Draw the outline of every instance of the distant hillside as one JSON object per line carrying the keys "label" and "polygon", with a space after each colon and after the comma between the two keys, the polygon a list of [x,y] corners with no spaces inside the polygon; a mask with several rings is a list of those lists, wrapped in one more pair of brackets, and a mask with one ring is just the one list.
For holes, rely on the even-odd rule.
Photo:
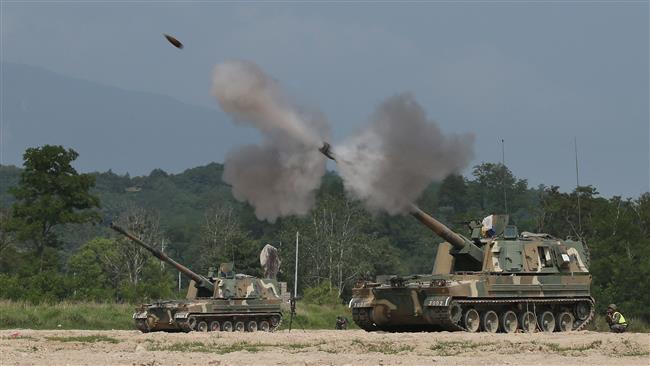
{"label": "distant hillside", "polygon": [[225,152],[237,143],[249,139],[253,131],[235,128],[226,116],[218,110],[189,105],[163,95],[129,91],[92,82],[68,77],[35,67],[11,63],[2,63],[3,100],[2,163],[18,165],[22,162],[22,155],[26,148],[48,144],[62,145],[75,149],[80,155],[76,166],[83,171],[104,171],[112,168],[116,171],[140,175],[148,173],[155,168],[160,168],[173,172],[179,172],[190,166],[195,166],[217,160],[222,162]]}

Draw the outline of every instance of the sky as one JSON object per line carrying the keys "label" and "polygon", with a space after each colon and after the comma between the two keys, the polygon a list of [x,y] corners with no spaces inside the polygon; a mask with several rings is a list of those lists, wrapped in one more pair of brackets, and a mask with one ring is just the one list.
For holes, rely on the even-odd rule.
{"label": "sky", "polygon": [[[339,141],[360,129],[380,102],[396,93],[411,92],[445,133],[473,132],[476,137],[474,163],[500,161],[505,146],[505,162],[516,176],[528,179],[530,185],[559,185],[565,192],[576,185],[574,142],[577,138],[580,185],[593,184],[603,196],[635,197],[650,190],[650,35],[648,2],[514,2],[504,1],[342,3],[338,2],[296,3],[286,2],[244,3],[170,2],[2,1],[0,60],[37,66],[65,75],[132,90],[168,95],[183,102],[218,109],[218,105],[210,93],[211,75],[215,63],[238,58],[256,62],[279,82],[294,100],[322,112],[330,121],[334,141]],[[162,33],[174,34],[186,47],[177,51],[162,38]],[[153,161],[142,172],[165,167]],[[223,161],[223,156],[215,156],[214,161]]]}

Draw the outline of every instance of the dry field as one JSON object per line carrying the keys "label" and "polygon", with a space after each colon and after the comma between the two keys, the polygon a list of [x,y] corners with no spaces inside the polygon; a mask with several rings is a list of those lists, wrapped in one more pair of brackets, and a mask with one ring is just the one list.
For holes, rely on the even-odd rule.
{"label": "dry field", "polygon": [[369,333],[362,331],[283,331],[275,333],[206,333],[174,334],[158,333],[142,334],[135,331],[35,330],[2,330],[0,334],[0,364],[6,365],[249,365],[493,365],[650,365],[650,334],[642,333],[615,334],[588,332],[517,334],[498,334],[494,335],[444,332],[436,333]]}

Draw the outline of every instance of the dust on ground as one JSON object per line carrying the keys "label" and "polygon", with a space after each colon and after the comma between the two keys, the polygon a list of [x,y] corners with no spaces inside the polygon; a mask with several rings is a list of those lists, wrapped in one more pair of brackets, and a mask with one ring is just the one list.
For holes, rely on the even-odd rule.
{"label": "dust on ground", "polygon": [[141,333],[137,331],[47,330],[1,330],[0,335],[0,365],[145,365],[149,366],[164,365],[435,365],[467,365],[646,365],[650,365],[650,334],[642,333],[613,334],[609,333],[585,332],[518,334],[496,334],[453,332],[423,333],[369,333],[359,330],[340,331],[328,330],[308,331],[298,330],[269,333],[227,333],[223,332],[197,333]]}

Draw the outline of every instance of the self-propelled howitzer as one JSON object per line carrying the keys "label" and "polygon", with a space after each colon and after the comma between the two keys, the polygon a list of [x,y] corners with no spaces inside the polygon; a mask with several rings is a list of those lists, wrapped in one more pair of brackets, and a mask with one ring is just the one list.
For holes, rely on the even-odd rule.
{"label": "self-propelled howitzer", "polygon": [[[519,233],[516,227],[508,224],[508,215],[491,215],[492,226],[489,230],[477,221],[468,223],[470,233],[468,237],[455,232],[413,204],[410,210],[412,216],[446,241],[439,244],[431,274],[403,276],[385,275],[377,277],[376,281],[360,280],[353,289],[350,305],[355,323],[367,331],[415,331],[456,330],[498,332],[537,331],[567,331],[584,329],[593,318],[594,302],[590,294],[591,275],[588,270],[586,248],[581,241],[562,240],[547,234]],[[337,160],[327,143],[320,150],[330,159]]]}
{"label": "self-propelled howitzer", "polygon": [[212,273],[207,276],[200,275],[178,263],[162,252],[147,244],[131,233],[116,225],[111,224],[112,229],[122,234],[148,251],[159,259],[171,265],[191,280],[185,300],[160,300],[139,306],[133,315],[136,327],[143,332],[156,331],[256,331],[273,331],[279,326],[282,318],[281,307],[282,302],[279,283],[273,278],[257,278],[247,275],[234,273],[232,263],[222,263],[216,276]]}

